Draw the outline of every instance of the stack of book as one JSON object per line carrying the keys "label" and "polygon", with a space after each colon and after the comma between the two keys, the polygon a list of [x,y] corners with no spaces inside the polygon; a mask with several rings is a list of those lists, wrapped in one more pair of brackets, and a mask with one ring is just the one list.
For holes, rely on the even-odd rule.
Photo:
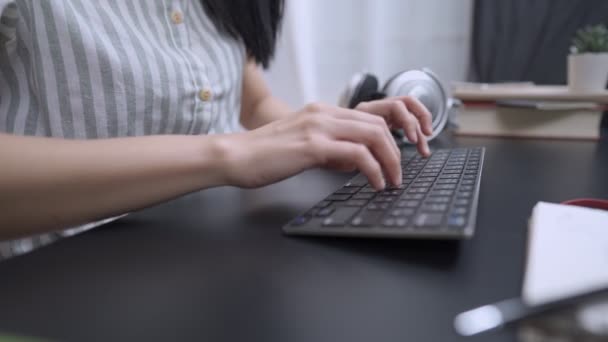
{"label": "stack of book", "polygon": [[608,90],[594,93],[573,93],[565,86],[538,86],[526,83],[522,84],[476,84],[466,83],[457,85],[453,88],[453,96],[462,101],[462,106],[458,110],[456,120],[457,125],[456,134],[464,135],[567,139],[579,139],[594,140],[600,137],[600,123],[604,111],[608,110]]}

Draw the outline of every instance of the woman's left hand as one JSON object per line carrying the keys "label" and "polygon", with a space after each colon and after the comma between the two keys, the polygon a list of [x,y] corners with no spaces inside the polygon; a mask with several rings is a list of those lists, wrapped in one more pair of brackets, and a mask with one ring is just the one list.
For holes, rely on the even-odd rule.
{"label": "woman's left hand", "polygon": [[379,116],[385,119],[390,129],[403,129],[408,140],[416,145],[419,152],[424,156],[431,155],[426,138],[432,134],[432,117],[430,113],[422,103],[415,98],[408,96],[394,97],[373,101],[360,103],[354,110],[368,113]]}

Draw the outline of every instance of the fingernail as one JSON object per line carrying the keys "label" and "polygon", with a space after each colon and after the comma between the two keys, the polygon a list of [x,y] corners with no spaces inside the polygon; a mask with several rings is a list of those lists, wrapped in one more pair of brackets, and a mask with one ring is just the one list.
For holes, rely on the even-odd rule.
{"label": "fingernail", "polygon": [[386,187],[386,183],[384,179],[382,179],[380,184],[381,186],[380,190],[384,190]]}
{"label": "fingernail", "polygon": [[418,142],[418,138],[417,134],[413,134],[411,140],[412,143],[416,144]]}
{"label": "fingernail", "polygon": [[397,187],[401,185],[402,181],[401,176],[397,176],[396,178],[395,176],[394,182],[393,182],[396,187],[397,185]]}

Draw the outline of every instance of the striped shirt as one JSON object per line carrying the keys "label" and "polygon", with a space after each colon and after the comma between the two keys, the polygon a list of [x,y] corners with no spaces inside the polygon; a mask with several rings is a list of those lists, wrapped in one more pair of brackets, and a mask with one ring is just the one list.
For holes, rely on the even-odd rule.
{"label": "striped shirt", "polygon": [[[200,0],[0,0],[0,131],[16,134],[79,139],[90,139],[159,134],[195,134],[222,133],[240,129],[239,119],[243,68],[246,61],[246,53],[243,43],[218,32],[205,12]],[[56,239],[60,234],[50,234],[40,237],[0,244],[0,258],[26,251],[37,245]]]}

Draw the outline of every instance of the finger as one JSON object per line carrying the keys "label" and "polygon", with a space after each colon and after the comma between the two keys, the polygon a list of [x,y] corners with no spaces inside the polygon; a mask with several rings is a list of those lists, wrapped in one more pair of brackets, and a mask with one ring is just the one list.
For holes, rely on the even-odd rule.
{"label": "finger", "polygon": [[341,120],[331,117],[325,126],[326,131],[332,139],[344,140],[362,144],[368,147],[383,168],[387,176],[391,183],[397,186],[401,184],[402,176],[401,172],[400,154],[392,148],[393,140],[382,133],[382,128],[374,125],[370,125],[364,122],[349,120]]}
{"label": "finger", "polygon": [[383,127],[385,133],[391,142],[396,153],[400,154],[400,150],[391,133],[385,120],[382,116],[376,115],[372,113],[368,113],[363,111],[347,109],[339,107],[335,107],[328,110],[329,114],[330,114],[337,118],[349,120],[361,121],[376,125]]}
{"label": "finger", "polygon": [[360,172],[361,172],[367,177],[370,184],[377,190],[383,190],[386,186],[381,167],[368,148],[363,145],[345,141],[338,141],[334,140],[324,144],[320,152],[325,154],[328,164],[340,164],[345,165],[350,164],[354,164]]}
{"label": "finger", "polygon": [[399,98],[406,106],[409,111],[420,121],[422,127],[422,131],[425,135],[429,136],[433,134],[432,121],[432,116],[424,104],[414,97],[408,96],[404,96]]}
{"label": "finger", "polygon": [[426,157],[430,156],[430,147],[429,149],[427,138],[423,133],[420,126],[418,126],[417,129],[418,141],[417,148],[419,152],[422,156]]}
{"label": "finger", "polygon": [[352,172],[356,170],[357,166],[351,162],[335,161],[330,161],[327,166],[329,168],[333,170],[345,172]]}
{"label": "finger", "polygon": [[418,125],[418,119],[413,114],[409,112],[404,102],[394,99],[388,99],[384,100],[380,100],[361,104],[361,108],[368,110],[383,116],[387,120],[393,123],[393,125],[403,129],[408,140],[415,144],[419,141],[418,140],[416,129]]}

